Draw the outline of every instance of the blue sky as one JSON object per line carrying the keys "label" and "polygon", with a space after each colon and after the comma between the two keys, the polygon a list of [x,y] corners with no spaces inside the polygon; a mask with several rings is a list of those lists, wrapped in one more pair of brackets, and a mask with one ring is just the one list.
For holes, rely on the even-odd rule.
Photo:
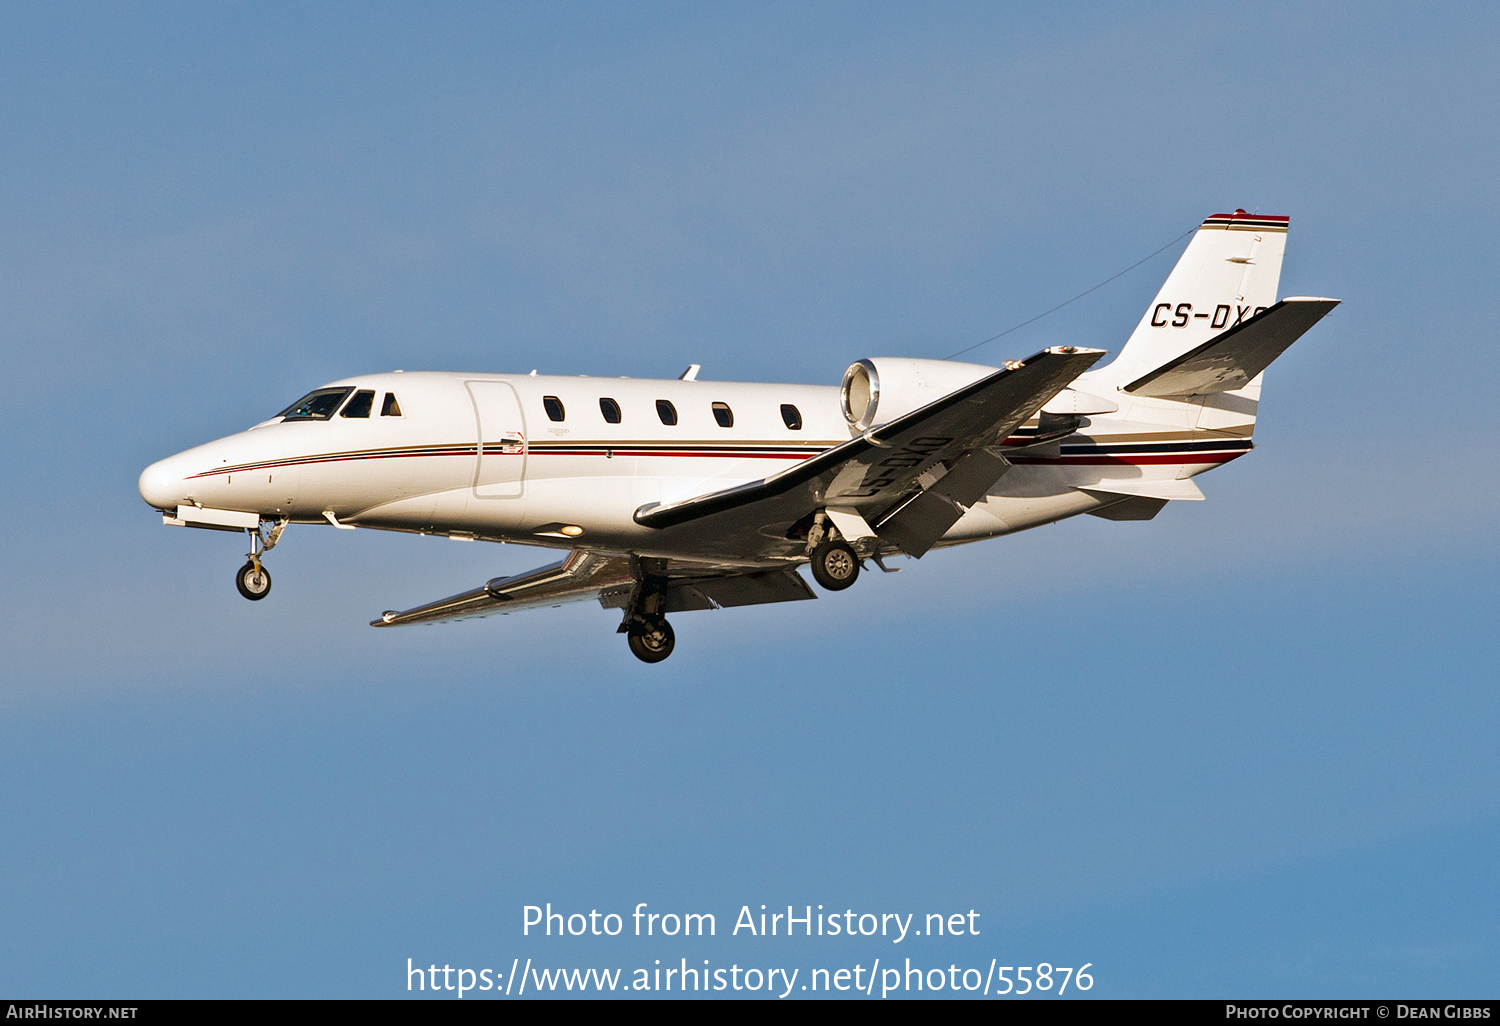
{"label": "blue sky", "polygon": [[[808,968],[876,958],[1094,964],[1096,996],[1494,996],[1500,943],[1500,795],[1494,318],[1497,17],[1488,6],[1118,5],[456,5],[12,6],[0,11],[0,346],[6,370],[0,575],[0,993],[67,996],[382,996],[404,994],[405,961],[508,967],[513,956],[628,966],[681,957],[760,959],[743,936],[694,946],[571,938],[548,949],[520,936],[521,907],[703,909],[728,920],[746,903],[912,912],[981,910],[988,933],[907,949],[798,940],[774,956]],[[368,619],[546,561],[533,550],[301,527],[275,552],[272,599],[246,604],[230,585],[244,545],[223,534],[162,529],[135,491],[147,462],[252,424],[324,380],[396,367],[672,377],[695,361],[706,378],[833,383],[854,358],[947,355],[1028,318],[1138,260],[1213,212],[1239,206],[1293,218],[1281,293],[1341,297],[1345,304],[1269,371],[1254,454],[1200,480],[1209,500],[1138,524],[1082,519],[929,557],[808,607],[683,614],[674,658],[649,668],[627,655],[610,614],[583,605],[517,619],[373,632]],[[1174,249],[1074,305],[970,355],[993,363],[1062,342],[1118,349],[1169,269]]]}

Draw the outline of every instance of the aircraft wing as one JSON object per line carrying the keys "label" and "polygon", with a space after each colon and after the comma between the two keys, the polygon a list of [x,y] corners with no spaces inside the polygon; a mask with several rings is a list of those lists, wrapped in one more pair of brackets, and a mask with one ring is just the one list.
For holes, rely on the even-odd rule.
{"label": "aircraft wing", "polygon": [[753,531],[766,524],[795,520],[825,508],[848,540],[873,535],[915,557],[924,554],[1010,467],[997,447],[1015,429],[1104,354],[1102,350],[1056,346],[1014,363],[927,405],[766,479],[680,501],[642,507],[633,518],[642,526],[665,529],[696,522],[720,534]]}
{"label": "aircraft wing", "polygon": [[[384,627],[455,620],[501,614],[597,598],[603,608],[624,608],[635,583],[630,557],[626,555],[575,550],[562,560],[520,575],[492,579],[482,587],[404,611],[387,611],[370,625]],[[753,572],[726,571],[708,565],[672,564],[654,570],[668,579],[664,613],[816,598],[795,570],[777,570]]]}
{"label": "aircraft wing", "polygon": [[1150,397],[1175,398],[1229,391],[1244,387],[1301,336],[1338,305],[1340,300],[1290,296],[1125,386],[1126,393]]}

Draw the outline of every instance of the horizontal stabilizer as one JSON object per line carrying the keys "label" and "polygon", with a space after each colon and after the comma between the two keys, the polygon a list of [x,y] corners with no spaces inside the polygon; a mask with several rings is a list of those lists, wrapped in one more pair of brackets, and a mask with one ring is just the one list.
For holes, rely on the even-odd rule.
{"label": "horizontal stabilizer", "polygon": [[1206,497],[1191,479],[1164,479],[1160,480],[1138,479],[1108,480],[1080,487],[1082,491],[1110,496],[1125,496],[1184,501],[1202,501]]}
{"label": "horizontal stabilizer", "polygon": [[1284,351],[1337,305],[1338,299],[1295,297],[1281,301],[1126,385],[1123,390],[1136,395],[1163,398],[1195,396],[1239,389],[1247,385]]}

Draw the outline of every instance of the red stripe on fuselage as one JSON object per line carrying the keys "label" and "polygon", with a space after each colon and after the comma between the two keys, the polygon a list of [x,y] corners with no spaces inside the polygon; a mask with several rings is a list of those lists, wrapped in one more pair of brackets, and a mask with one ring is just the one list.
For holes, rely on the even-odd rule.
{"label": "red stripe on fuselage", "polygon": [[476,456],[478,449],[472,448],[466,451],[399,452],[381,452],[297,457],[285,460],[220,468],[187,476],[187,480],[237,473],[256,472],[294,466],[363,460],[455,456],[470,458]]}
{"label": "red stripe on fuselage", "polygon": [[[588,456],[605,457],[608,451],[616,457],[699,459],[760,459],[798,461],[809,459],[827,450],[792,453],[778,452],[723,450],[713,452],[664,450],[641,450],[602,447],[564,450],[531,450],[526,453],[483,452],[485,457],[512,456],[529,456],[535,458],[550,456]],[[1136,465],[1189,465],[1223,463],[1245,454],[1245,450],[1226,451],[1190,451],[1149,454],[1093,455],[1065,455],[1057,457],[1007,457],[1012,464]],[[383,452],[313,455],[272,462],[220,468],[188,476],[189,480],[239,473],[269,471],[286,467],[371,460],[439,457],[460,457],[467,459],[477,456],[477,449],[449,451],[403,452]]]}

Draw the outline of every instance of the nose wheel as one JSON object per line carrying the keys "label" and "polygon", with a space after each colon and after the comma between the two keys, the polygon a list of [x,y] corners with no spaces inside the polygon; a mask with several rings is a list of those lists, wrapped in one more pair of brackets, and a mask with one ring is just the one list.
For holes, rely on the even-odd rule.
{"label": "nose wheel", "polygon": [[632,653],[643,662],[656,663],[666,659],[672,652],[675,646],[675,636],[673,630],[664,617],[652,617],[636,621],[631,624],[627,632],[628,645]]}
{"label": "nose wheel", "polygon": [[270,592],[272,583],[270,574],[263,564],[252,561],[245,564],[236,574],[236,586],[241,595],[247,599],[257,601],[264,598]]}
{"label": "nose wheel", "polygon": [[290,518],[283,518],[272,527],[268,534],[263,533],[263,525],[247,531],[251,540],[251,552],[247,554],[247,563],[236,572],[236,586],[241,595],[248,600],[257,601],[267,596],[271,589],[271,577],[261,560],[264,553],[275,547]]}

